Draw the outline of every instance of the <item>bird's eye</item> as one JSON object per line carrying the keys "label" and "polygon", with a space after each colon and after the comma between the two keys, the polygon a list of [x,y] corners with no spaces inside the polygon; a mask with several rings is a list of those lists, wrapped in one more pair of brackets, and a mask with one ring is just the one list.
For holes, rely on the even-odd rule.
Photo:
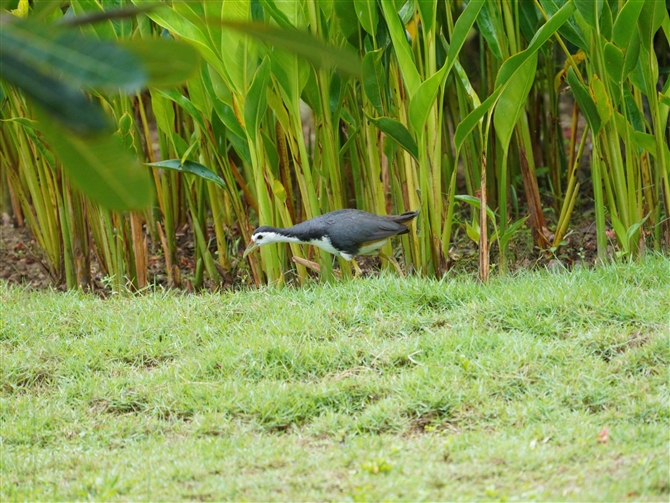
{"label": "bird's eye", "polygon": [[256,237],[256,240],[262,240],[263,236],[264,235],[260,235]]}

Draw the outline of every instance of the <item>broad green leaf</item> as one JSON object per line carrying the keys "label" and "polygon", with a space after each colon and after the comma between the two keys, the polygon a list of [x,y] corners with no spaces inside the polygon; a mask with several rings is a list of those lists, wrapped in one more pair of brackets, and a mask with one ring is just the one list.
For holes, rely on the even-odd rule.
{"label": "broad green leaf", "polygon": [[611,42],[607,42],[604,47],[603,55],[605,60],[605,67],[609,76],[616,84],[620,84],[623,79],[623,68],[624,52]]}
{"label": "broad green leaf", "polygon": [[175,102],[186,111],[191,118],[198,124],[203,131],[208,130],[202,115],[198,109],[194,106],[192,102],[177,89],[164,89],[166,90],[157,89],[156,92]]}
{"label": "broad green leaf", "polygon": [[611,217],[612,226],[615,232],[619,242],[622,248],[624,253],[628,253],[630,249],[629,243],[629,239],[627,237],[627,229],[618,217],[614,214],[612,214]]}
{"label": "broad green leaf", "polygon": [[467,94],[469,99],[473,104],[474,108],[480,107],[481,103],[478,95],[472,86],[470,81],[467,76],[466,72],[457,60],[455,63],[454,69],[459,79]]}
{"label": "broad green leaf", "polygon": [[73,29],[59,28],[49,25],[36,24],[33,22],[15,19],[10,22],[3,22],[0,32],[0,55],[8,55],[36,71],[56,78],[69,86],[76,88],[84,86],[100,89],[131,91],[136,91],[146,83],[146,73],[139,58],[115,43],[82,36]]}
{"label": "broad green leaf", "polygon": [[496,78],[496,88],[506,82],[533,53],[537,52],[544,43],[567,21],[574,11],[575,8],[573,3],[567,3],[548,20],[538,31],[525,50],[509,58],[501,67]]}
{"label": "broad green leaf", "polygon": [[506,232],[502,234],[499,238],[499,244],[501,248],[504,248],[520,227],[525,223],[529,216],[527,216],[520,219],[513,223],[507,228]]}
{"label": "broad green leaf", "polygon": [[665,105],[670,106],[670,96],[663,94],[659,92],[659,102]]}
{"label": "broad green leaf", "polygon": [[[468,195],[456,195],[455,198],[456,200],[464,202],[475,208],[480,209],[481,207],[481,200],[476,197]],[[486,212],[489,219],[493,222],[495,222],[495,214],[487,204]]]}
{"label": "broad green leaf", "polygon": [[519,23],[522,33],[526,40],[531,40],[543,20],[543,19],[536,5],[532,2],[519,2]]}
{"label": "broad green leaf", "polygon": [[635,69],[639,58],[640,52],[640,39],[638,31],[636,30],[627,46],[624,50],[623,77],[624,79],[629,76],[631,72]]}
{"label": "broad green leaf", "polygon": [[152,188],[148,174],[132,153],[124,148],[119,137],[111,135],[99,135],[84,137],[78,136],[58,126],[42,114],[38,112],[39,130],[43,132],[50,146],[61,161],[64,169],[71,181],[87,196],[102,206],[120,211],[141,209],[149,205],[152,199]]}
{"label": "broad green leaf", "polygon": [[295,54],[282,50],[276,50],[269,53],[272,65],[272,74],[279,84],[282,97],[289,107],[293,110],[299,110],[299,98],[309,79],[310,65]]}
{"label": "broad green leaf", "polygon": [[611,101],[607,93],[604,83],[599,79],[597,75],[594,75],[590,87],[591,94],[595,102],[598,113],[601,123],[601,127],[605,125],[608,122],[612,115],[612,106]]}
{"label": "broad green leaf", "polygon": [[280,27],[285,28],[293,28],[294,26],[286,15],[276,4],[274,0],[260,0],[260,2],[263,6],[265,10],[277,23]]}
{"label": "broad green leaf", "polygon": [[22,60],[15,58],[9,54],[0,52],[0,77],[18,87],[53,119],[73,131],[83,135],[92,134],[97,134],[104,131],[111,131],[111,123],[99,105],[86,98],[80,90],[66,85],[62,82],[51,76],[25,64]]}
{"label": "broad green leaf", "polygon": [[589,26],[595,30],[602,11],[604,0],[573,0],[574,4],[576,5],[577,9]]}
{"label": "broad green leaf", "polygon": [[356,54],[349,50],[329,45],[308,33],[294,29],[283,29],[262,23],[246,22],[220,21],[223,27],[233,29],[259,39],[266,43],[270,47],[274,46],[295,53],[311,62],[318,68],[334,68],[343,73],[354,76],[361,76],[360,60]]}
{"label": "broad green leaf", "polygon": [[367,118],[377,126],[382,131],[390,136],[417,160],[419,154],[418,147],[413,137],[404,125],[393,119],[386,117],[374,118],[366,114]]}
{"label": "broad green leaf", "polygon": [[282,204],[286,204],[287,195],[286,190],[281,182],[277,179],[272,179],[272,191],[274,195]]}
{"label": "broad green leaf", "polygon": [[422,29],[426,33],[433,31],[433,26],[435,22],[437,3],[439,3],[434,0],[416,0],[417,6],[418,6],[421,18]]}
{"label": "broad green leaf", "polygon": [[[589,46],[586,42],[583,34],[579,27],[573,18],[569,18],[559,29],[559,33],[569,41],[578,47],[583,50],[588,50]],[[539,0],[542,6],[548,16],[552,16],[562,7],[567,3],[569,3],[569,0]]]}
{"label": "broad green leaf", "polygon": [[480,237],[480,233],[479,226],[478,222],[474,222],[474,225],[472,225],[468,222],[466,222],[466,232],[468,236],[473,241],[476,243],[479,243]]}
{"label": "broad green leaf", "polygon": [[146,74],[146,85],[154,87],[175,87],[188,79],[199,69],[199,53],[192,45],[182,42],[159,39],[134,39],[121,41],[119,45],[138,58]]}
{"label": "broad green leaf", "polygon": [[580,83],[572,67],[570,67],[568,71],[568,75],[567,79],[579,106],[587,120],[594,136],[600,131],[601,125],[600,117],[595,103],[591,97],[588,90],[584,85]]}
{"label": "broad green leaf", "polygon": [[408,90],[410,98],[414,95],[421,83],[421,78],[415,65],[411,49],[407,41],[404,28],[399,18],[393,0],[381,0],[382,9],[392,42],[401,73]]}
{"label": "broad green leaf", "polygon": [[384,74],[384,70],[381,63],[381,59],[383,55],[383,49],[379,49],[375,51],[369,52],[364,56],[362,65],[363,73],[363,85],[367,98],[379,114],[383,115],[383,104],[381,92],[386,89]]}
{"label": "broad green leaf", "polygon": [[457,62],[458,56],[469,35],[476,20],[485,3],[485,0],[471,0],[463,12],[456,21],[451,38],[451,43],[448,50],[447,57],[444,67],[445,76],[449,73],[453,65]]}
{"label": "broad green leaf", "polygon": [[650,212],[640,221],[633,224],[629,227],[626,233],[627,238],[630,240],[639,229],[646,221],[650,216],[652,212]]}
{"label": "broad green leaf", "polygon": [[644,0],[628,0],[620,10],[613,27],[613,41],[620,49],[626,49],[637,28],[637,21],[644,4]]}
{"label": "broad green leaf", "polygon": [[612,16],[612,12],[609,5],[608,1],[603,1],[599,24],[600,26],[600,34],[604,39],[608,41],[612,41],[612,27],[613,23]]}
{"label": "broad green leaf", "polygon": [[638,107],[636,102],[628,86],[624,86],[624,99],[626,115],[632,126],[635,131],[645,131],[644,119],[642,113]]}
{"label": "broad green leaf", "polygon": [[503,61],[503,53],[500,40],[496,28],[496,24],[502,21],[502,14],[497,7],[497,3],[488,1],[483,2],[484,6],[478,14],[477,23],[480,31],[487,43],[487,47],[491,52],[499,61]]}
{"label": "broad green leaf", "polygon": [[500,86],[479,106],[469,114],[458,124],[454,137],[454,143],[457,151],[459,151],[466,138],[487,113],[494,105],[497,101],[505,86]]}
{"label": "broad green leaf", "polygon": [[338,25],[343,35],[356,47],[358,43],[359,25],[353,0],[339,0],[334,3],[334,8],[338,22]]}
{"label": "broad green leaf", "polygon": [[409,113],[409,121],[413,129],[417,134],[422,131],[427,121],[431,108],[435,103],[438,91],[446,76],[446,64],[442,68],[431,77],[421,84],[410,100]]}
{"label": "broad green leaf", "polygon": [[655,34],[663,23],[663,21],[668,15],[666,7],[663,1],[655,0],[646,0],[638,18],[638,21],[642,45],[649,51],[653,51],[652,41]]}
{"label": "broad green leaf", "polygon": [[227,133],[227,129],[223,123],[215,110],[212,110],[210,124],[211,122],[213,137],[214,135],[214,142],[218,153],[224,156],[227,155],[226,141]]}
{"label": "broad green leaf", "polygon": [[354,5],[357,17],[364,30],[372,36],[375,37],[378,21],[378,17],[376,1],[372,0],[354,0]]}
{"label": "broad green leaf", "polygon": [[507,151],[511,137],[514,131],[515,126],[524,110],[527,98],[535,78],[535,74],[537,66],[537,53],[534,53],[507,82],[495,108],[494,117],[495,132],[504,150]]}
{"label": "broad green leaf", "polygon": [[[196,19],[197,25],[184,17],[175,10],[170,8],[164,8],[151,11],[147,16],[157,24],[184,39],[190,40],[196,47],[208,63],[215,69],[218,74],[222,76],[227,74],[220,57],[218,53],[218,49],[214,49],[210,37],[204,33],[200,26],[201,24],[200,19]],[[135,4],[164,5],[154,0],[132,0]]]}
{"label": "broad green leaf", "polygon": [[262,117],[266,109],[266,89],[270,76],[270,62],[267,56],[257,70],[255,74],[245,101],[244,112],[245,129],[250,139],[253,139],[259,128]]}
{"label": "broad green leaf", "polygon": [[454,142],[458,152],[466,138],[484,116],[495,104],[510,79],[528,59],[534,55],[540,48],[566,21],[574,11],[574,3],[566,3],[538,30],[535,36],[531,41],[527,49],[508,59],[499,70],[496,80],[496,89],[486,100],[459,123],[454,136]]}
{"label": "broad green leaf", "polygon": [[147,163],[147,166],[157,167],[181,172],[194,174],[204,179],[212,182],[222,187],[226,187],[224,180],[210,169],[199,163],[193,161],[187,160],[182,163],[179,159],[172,159],[153,163]]}
{"label": "broad green leaf", "polygon": [[656,140],[654,136],[649,134],[644,133],[636,130],[633,134],[633,140],[636,146],[645,150],[652,154],[654,157],[657,154],[656,149]]}
{"label": "broad green leaf", "polygon": [[175,116],[173,107],[170,100],[162,93],[158,92],[158,90],[151,90],[152,106],[158,129],[168,136],[174,130],[174,122]]}

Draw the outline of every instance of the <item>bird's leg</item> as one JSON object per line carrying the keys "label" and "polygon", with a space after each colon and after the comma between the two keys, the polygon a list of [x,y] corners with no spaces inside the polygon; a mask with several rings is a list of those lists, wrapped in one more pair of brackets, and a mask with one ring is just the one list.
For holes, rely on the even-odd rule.
{"label": "bird's leg", "polygon": [[389,256],[384,253],[380,251],[378,256],[389,261],[395,268],[401,277],[405,276],[398,263],[393,256]]}
{"label": "bird's leg", "polygon": [[355,259],[352,258],[351,262],[354,268],[354,277],[357,277],[362,275],[362,272],[359,267],[355,260]]}

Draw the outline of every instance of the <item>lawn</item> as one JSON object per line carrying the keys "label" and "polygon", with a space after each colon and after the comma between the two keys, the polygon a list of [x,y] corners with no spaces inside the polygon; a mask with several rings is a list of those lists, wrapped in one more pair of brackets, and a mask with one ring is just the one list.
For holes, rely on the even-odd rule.
{"label": "lawn", "polygon": [[437,280],[385,277],[281,290],[267,288],[229,293],[194,295],[161,292],[104,299],[79,293],[33,292],[0,283],[2,361],[0,395],[0,500],[15,500],[471,500],[669,501],[669,468],[670,259],[654,256],[636,264],[621,264],[562,273],[535,272],[492,281],[487,287],[464,275]]}

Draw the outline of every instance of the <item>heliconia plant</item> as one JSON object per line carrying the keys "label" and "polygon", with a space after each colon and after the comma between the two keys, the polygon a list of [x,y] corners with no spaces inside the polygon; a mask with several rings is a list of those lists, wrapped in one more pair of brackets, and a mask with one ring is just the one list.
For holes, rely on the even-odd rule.
{"label": "heliconia plant", "polygon": [[[231,272],[243,270],[240,250],[257,224],[285,227],[339,208],[353,207],[381,214],[421,209],[419,220],[399,242],[405,269],[435,277],[448,271],[455,232],[464,232],[479,245],[480,278],[488,279],[490,250],[495,245],[499,272],[508,269],[510,240],[527,224],[539,249],[557,250],[567,235],[577,199],[593,198],[599,259],[607,260],[608,235],[615,235],[619,256],[637,257],[647,245],[659,249],[670,246],[670,157],[668,132],[670,19],[662,1],[646,0],[479,0],[439,2],[420,0],[172,0],[135,0],[120,14],[118,1],[73,0],[58,9],[20,1],[1,19],[7,40],[0,57],[16,66],[19,42],[31,47],[30,23],[48,23],[41,37],[56,37],[52,56],[34,51],[34,68],[69,90],[69,96],[95,111],[85,121],[32,88],[29,73],[2,73],[1,177],[15,214],[30,226],[55,280],[74,288],[90,285],[90,259],[94,255],[115,290],[148,286],[149,241],[163,256],[170,287],[220,285]],[[294,245],[265,247],[249,257],[249,276],[255,284],[305,283],[310,273],[305,265],[316,261],[323,280],[333,279],[333,257],[318,249]],[[103,72],[92,81],[85,69],[57,54],[72,46],[68,29],[131,63],[121,77]],[[193,233],[194,275],[181,278],[178,235],[186,227]],[[48,56],[65,61],[68,71],[57,77],[43,69]],[[559,107],[567,99],[572,115],[568,138],[563,138]],[[113,134],[93,140],[82,128],[110,124]],[[585,160],[591,180],[588,191],[576,173]],[[175,42],[175,57],[166,62],[162,41]],[[469,209],[469,219],[460,226],[461,202]],[[339,260],[340,275],[351,276],[349,263]],[[95,162],[86,167],[86,155],[93,150]]]}

